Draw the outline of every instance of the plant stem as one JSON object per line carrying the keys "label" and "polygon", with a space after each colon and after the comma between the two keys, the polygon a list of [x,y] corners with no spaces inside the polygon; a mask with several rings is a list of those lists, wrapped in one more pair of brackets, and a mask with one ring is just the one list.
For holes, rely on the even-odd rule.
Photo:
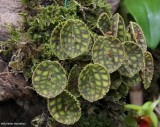
{"label": "plant stem", "polygon": [[124,106],[126,109],[132,109],[137,111],[142,110],[142,107],[137,105],[128,104]]}

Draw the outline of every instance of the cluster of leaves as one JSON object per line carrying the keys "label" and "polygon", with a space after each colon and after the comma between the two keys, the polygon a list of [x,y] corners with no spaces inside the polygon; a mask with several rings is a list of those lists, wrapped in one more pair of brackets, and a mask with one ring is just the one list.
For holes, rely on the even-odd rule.
{"label": "cluster of leaves", "polygon": [[[136,0],[132,0],[128,1],[129,0],[123,0],[122,5],[121,3],[121,8],[123,16],[124,17],[126,22],[132,18],[128,16],[131,16],[135,19],[131,19],[134,20],[141,26],[143,30],[147,41],[146,41],[149,48],[154,49],[157,47],[160,41],[160,35],[159,37],[160,27],[160,13],[159,6],[160,2],[159,0],[155,0],[151,2],[151,1],[142,0],[140,1]],[[138,1],[138,5],[137,3]],[[143,18],[142,16],[143,14]],[[142,13],[139,13],[140,12]]]}
{"label": "cluster of leaves", "polygon": [[[24,44],[20,41],[17,45],[22,43],[24,47],[20,47],[15,51],[22,57],[17,57],[18,55],[14,53],[15,59],[10,62],[11,67],[16,70],[17,68],[12,64],[15,60],[19,60],[18,64],[22,62],[24,66],[18,69],[19,70],[24,70],[24,69],[26,65],[32,67],[33,72],[32,79],[33,86],[37,93],[47,99],[48,103],[48,109],[53,118],[57,121],[64,124],[73,124],[80,119],[82,110],[83,112],[86,108],[89,113],[94,114],[94,108],[103,105],[109,107],[104,110],[111,121],[123,119],[124,115],[116,114],[123,112],[123,104],[126,95],[130,87],[142,81],[143,81],[145,89],[149,87],[153,73],[153,60],[151,54],[147,50],[146,41],[142,31],[139,25],[133,22],[126,28],[123,19],[119,14],[111,15],[108,4],[103,0],[93,0],[77,1],[73,0],[69,1],[65,7],[63,1],[50,1],[52,5],[44,6],[40,4],[31,5],[34,6],[33,15],[27,15],[27,20],[26,31],[32,39],[32,42],[28,42]],[[83,102],[84,103],[92,105],[87,108],[83,107]],[[28,79],[32,76],[28,75]]]}

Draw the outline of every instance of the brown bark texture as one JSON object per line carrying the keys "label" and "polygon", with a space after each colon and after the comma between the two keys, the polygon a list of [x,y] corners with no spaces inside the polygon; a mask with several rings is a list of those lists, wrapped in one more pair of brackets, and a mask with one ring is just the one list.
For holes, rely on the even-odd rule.
{"label": "brown bark texture", "polygon": [[27,99],[31,98],[32,94],[32,91],[28,88],[29,84],[21,74],[15,74],[11,72],[7,71],[8,70],[7,63],[3,62],[5,61],[0,60],[0,101],[11,99],[17,99],[15,98],[23,99]]}

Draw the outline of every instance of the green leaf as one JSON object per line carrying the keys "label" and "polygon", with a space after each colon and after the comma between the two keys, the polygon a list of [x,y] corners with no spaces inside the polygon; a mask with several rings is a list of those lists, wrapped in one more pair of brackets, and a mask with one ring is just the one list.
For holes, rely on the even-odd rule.
{"label": "green leaf", "polygon": [[127,20],[127,15],[132,15],[133,17],[136,21],[142,28],[147,41],[147,44],[149,48],[155,49],[158,45],[160,41],[160,11],[159,7],[160,3],[160,0],[123,0],[121,8],[122,10],[122,14],[123,14],[125,18],[126,16],[125,20]]}
{"label": "green leaf", "polygon": [[93,50],[92,48],[93,54],[93,62],[96,63],[100,64],[107,68],[107,71],[108,69],[109,73],[111,73],[115,71],[122,65],[124,58],[124,49],[121,42],[120,41],[120,40],[113,36],[106,36],[104,37],[100,36],[93,46]]}
{"label": "green leaf", "polygon": [[153,127],[158,127],[158,119],[155,113],[153,112],[151,112],[150,117],[151,118]]}
{"label": "green leaf", "polygon": [[107,13],[102,13],[99,17],[97,22],[97,26],[104,35],[109,31],[110,25],[110,19]]}
{"label": "green leaf", "polygon": [[154,101],[151,105],[151,106],[152,112],[160,102],[159,98],[158,100]]}
{"label": "green leaf", "polygon": [[61,60],[69,59],[69,57],[63,50],[60,44],[60,31],[62,27],[63,24],[60,24],[56,27],[55,27],[51,35],[50,41],[51,49],[56,56]]}
{"label": "green leaf", "polygon": [[148,101],[146,102],[142,105],[143,112],[146,114],[150,114],[150,112],[154,111],[151,109],[151,105],[153,103],[150,101]]}
{"label": "green leaf", "polygon": [[118,28],[118,34],[117,32],[118,35],[117,36],[121,42],[124,42],[125,38],[125,25],[124,20],[121,15],[119,15],[119,19]]}
{"label": "green leaf", "polygon": [[58,95],[63,92],[67,84],[67,81],[66,72],[62,66],[56,61],[51,61],[47,60],[40,63],[36,68],[33,73],[32,79],[33,87],[35,88],[36,92],[43,96],[44,97],[49,98],[54,97]]}
{"label": "green leaf", "polygon": [[68,125],[73,124],[77,121],[78,121],[81,115],[81,110],[79,101],[71,94],[67,91],[64,91],[64,92],[54,98],[52,98],[48,99],[48,108],[50,113],[55,120],[61,123],[66,124]]}
{"label": "green leaf", "polygon": [[141,28],[138,24],[134,22],[130,22],[129,29],[130,27],[130,32],[134,41],[139,45],[143,52],[146,52],[147,48],[146,41],[146,39]]}
{"label": "green leaf", "polygon": [[145,59],[144,60],[144,65],[142,69],[141,70],[141,76],[143,81],[144,87],[145,89],[149,88],[150,85],[153,77],[154,69],[154,65],[153,58],[151,54],[152,53],[146,52],[144,54]]}
{"label": "green leaf", "polygon": [[71,20],[67,20],[63,26],[60,33],[60,39],[61,47],[62,47],[64,51],[69,57],[74,58],[88,51],[89,44],[91,43],[91,38],[90,33],[88,29],[84,23],[80,20],[77,19],[73,20],[69,19]]}
{"label": "green leaf", "polygon": [[128,127],[137,127],[137,121],[136,120],[132,115],[128,114],[125,118],[125,120],[124,121],[127,126]]}
{"label": "green leaf", "polygon": [[141,78],[138,72],[137,74],[136,74],[132,77],[122,76],[122,82],[126,85],[131,87],[136,85],[141,82]]}
{"label": "green leaf", "polygon": [[118,28],[119,18],[119,14],[117,12],[116,14],[112,16],[111,21],[111,30],[113,34],[113,36],[117,37],[118,33]]}
{"label": "green leaf", "polygon": [[118,39],[123,42],[125,38],[125,26],[123,18],[117,13],[110,19],[111,21],[111,29],[113,36],[118,37],[116,38],[120,38]]}
{"label": "green leaf", "polygon": [[160,100],[157,100],[153,102],[147,101],[149,102],[147,102],[142,106],[144,114],[149,116],[151,118],[153,127],[157,127],[158,125],[158,119],[155,113],[153,112],[156,107],[159,102],[160,104]]}
{"label": "green leaf", "polygon": [[70,92],[71,92],[71,95],[72,93],[75,97],[79,97],[80,95],[79,91],[78,90],[78,78],[80,73],[82,69],[83,68],[77,65],[74,65],[70,71],[68,77],[68,85],[66,89]]}
{"label": "green leaf", "polygon": [[83,97],[85,99],[91,102],[96,101],[104,97],[109,90],[110,84],[110,76],[107,69],[101,65],[97,64],[89,64],[85,66],[81,72],[79,78],[78,82],[79,82],[78,88],[79,86],[79,91]]}
{"label": "green leaf", "polygon": [[150,112],[149,111],[149,115],[152,121],[153,127],[157,127],[158,125],[158,119],[155,113],[154,114],[154,109],[155,109],[158,103],[160,103],[160,100],[157,100],[152,103],[151,104],[149,108]]}
{"label": "green leaf", "polygon": [[144,56],[141,49],[136,43],[127,41],[128,42],[126,42],[123,44],[125,49],[125,60],[123,64],[118,70],[120,73],[120,74],[125,76],[132,77],[141,70],[143,65],[144,65]]}
{"label": "green leaf", "polygon": [[112,73],[111,76],[111,85],[110,89],[118,89],[119,85],[120,86],[122,82],[122,80],[121,76],[118,71],[116,71]]}

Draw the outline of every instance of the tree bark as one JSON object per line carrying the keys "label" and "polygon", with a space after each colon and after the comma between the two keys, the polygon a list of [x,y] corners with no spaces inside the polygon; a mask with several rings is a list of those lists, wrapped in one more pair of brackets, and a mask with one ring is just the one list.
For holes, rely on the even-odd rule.
{"label": "tree bark", "polygon": [[15,74],[11,72],[8,72],[7,69],[7,63],[3,62],[5,61],[0,60],[0,101],[2,101],[10,99],[14,99],[18,98],[21,99],[25,100],[23,99],[28,99],[32,97],[32,90],[28,89],[29,84],[21,74]]}

